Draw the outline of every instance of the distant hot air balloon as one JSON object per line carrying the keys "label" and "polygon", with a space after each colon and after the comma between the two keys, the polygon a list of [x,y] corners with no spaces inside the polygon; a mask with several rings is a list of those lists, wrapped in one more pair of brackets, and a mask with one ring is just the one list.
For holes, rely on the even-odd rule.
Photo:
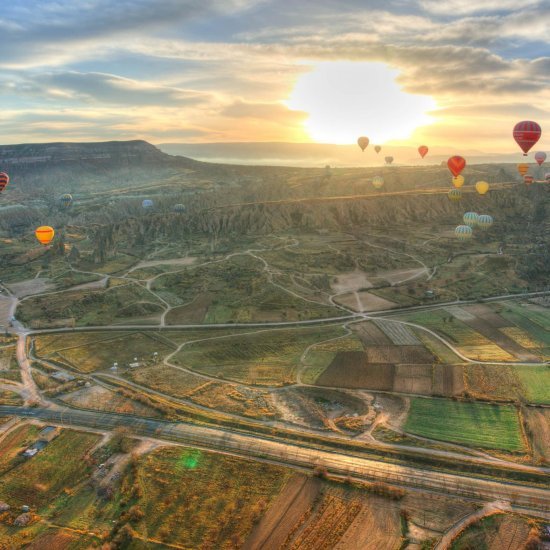
{"label": "distant hot air balloon", "polygon": [[364,136],[362,136],[357,139],[357,142],[362,151],[364,152],[364,151],[369,144],[369,138]]}
{"label": "distant hot air balloon", "polygon": [[384,181],[383,177],[379,176],[375,176],[372,181],[373,186],[377,189],[379,189],[384,185]]}
{"label": "distant hot air balloon", "polygon": [[474,227],[477,223],[479,217],[477,213],[473,212],[466,212],[463,217],[464,224],[470,227]]}
{"label": "distant hot air balloon", "polygon": [[525,185],[529,185],[533,183],[534,181],[534,177],[531,175],[527,174],[523,177]]}
{"label": "distant hot air balloon", "polygon": [[528,164],[522,163],[521,163],[517,165],[517,169],[520,175],[524,175],[528,172],[529,168]]}
{"label": "distant hot air balloon", "polygon": [[478,227],[479,227],[484,230],[487,229],[492,226],[493,222],[493,218],[489,215],[485,214],[481,214],[478,218],[477,223]]}
{"label": "distant hot air balloon", "polygon": [[453,177],[452,180],[453,185],[455,188],[459,188],[463,186],[464,182],[464,177],[460,175],[459,176]]}
{"label": "distant hot air balloon", "polygon": [[9,183],[9,178],[8,174],[4,172],[0,172],[0,194],[6,188]]}
{"label": "distant hot air balloon", "polygon": [[73,198],[71,194],[64,194],[59,199],[61,204],[64,208],[68,208],[72,205],[73,201]]}
{"label": "distant hot air balloon", "polygon": [[394,157],[392,156],[386,156],[385,159],[386,164],[391,165],[394,159]]}
{"label": "distant hot air balloon", "polygon": [[45,245],[49,245],[55,236],[55,232],[53,228],[49,226],[39,226],[35,231],[35,235],[37,239],[41,244]]}
{"label": "distant hot air balloon", "polygon": [[472,228],[467,225],[460,225],[455,228],[455,236],[460,240],[467,240],[471,238],[472,236]]}
{"label": "distant hot air balloon", "polygon": [[462,192],[458,189],[451,189],[448,193],[448,198],[453,201],[456,201],[461,200],[462,196]]}
{"label": "distant hot air balloon", "polygon": [[535,154],[535,159],[539,166],[546,160],[547,156],[545,152],[540,151]]}
{"label": "distant hot air balloon", "polygon": [[513,130],[513,137],[522,150],[523,150],[524,156],[527,156],[528,151],[537,143],[541,135],[541,128],[539,124],[533,121],[523,121],[516,124]]}
{"label": "distant hot air balloon", "polygon": [[466,162],[464,158],[460,156],[453,156],[448,159],[447,166],[455,178],[460,175],[466,165]]}
{"label": "distant hot air balloon", "polygon": [[475,185],[476,191],[481,195],[485,195],[489,190],[489,186],[488,182],[484,181],[477,181]]}
{"label": "distant hot air balloon", "polygon": [[545,176],[545,181],[548,183],[550,183],[550,173],[546,173]]}
{"label": "distant hot air balloon", "polygon": [[149,199],[145,199],[142,203],[142,207],[145,209],[151,209],[154,205],[153,201]]}
{"label": "distant hot air balloon", "polygon": [[424,145],[421,145],[418,149],[418,151],[421,157],[424,158],[428,152],[428,147]]}
{"label": "distant hot air balloon", "polygon": [[186,211],[186,209],[185,205],[181,204],[176,204],[173,209],[175,213],[182,213]]}
{"label": "distant hot air balloon", "polygon": [[325,177],[327,178],[331,178],[332,174],[332,170],[330,165],[326,165],[325,168]]}
{"label": "distant hot air balloon", "polygon": [[382,147],[380,145],[376,145],[375,147],[374,145],[374,149],[376,153],[379,153],[381,151]]}

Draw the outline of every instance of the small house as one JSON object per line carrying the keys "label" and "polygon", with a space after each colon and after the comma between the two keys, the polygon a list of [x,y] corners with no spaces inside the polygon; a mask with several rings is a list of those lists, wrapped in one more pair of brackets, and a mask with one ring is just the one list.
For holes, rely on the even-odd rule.
{"label": "small house", "polygon": [[11,506],[6,503],[2,501],[0,501],[0,513],[10,510]]}

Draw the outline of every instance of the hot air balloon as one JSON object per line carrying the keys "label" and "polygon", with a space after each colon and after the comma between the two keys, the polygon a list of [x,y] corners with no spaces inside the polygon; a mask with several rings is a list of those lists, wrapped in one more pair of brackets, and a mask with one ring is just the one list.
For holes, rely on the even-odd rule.
{"label": "hot air balloon", "polygon": [[386,164],[391,165],[394,159],[394,157],[392,156],[386,156],[385,159]]}
{"label": "hot air balloon", "polygon": [[453,156],[448,159],[447,166],[455,178],[460,175],[466,165],[466,162],[464,158],[460,156]]}
{"label": "hot air balloon", "polygon": [[471,238],[472,236],[472,228],[467,225],[460,225],[455,228],[455,236],[460,240],[466,240]]}
{"label": "hot air balloon", "polygon": [[484,230],[485,230],[492,226],[493,222],[493,218],[489,215],[485,214],[481,214],[478,218],[477,223],[478,227],[479,227]]}
{"label": "hot air balloon", "polygon": [[448,198],[453,201],[456,201],[461,200],[462,196],[462,192],[458,189],[451,189],[448,193]]}
{"label": "hot air balloon", "polygon": [[173,209],[175,213],[182,213],[186,211],[186,209],[185,205],[181,204],[176,204]]}
{"label": "hot air balloon", "polygon": [[476,190],[480,195],[484,195],[488,192],[489,188],[489,186],[488,182],[484,181],[477,181],[475,185]]}
{"label": "hot air balloon", "polygon": [[420,145],[422,146],[419,146],[418,151],[421,157],[424,158],[428,152],[428,147],[424,145]]}
{"label": "hot air balloon", "polygon": [[376,145],[375,147],[374,145],[374,149],[376,153],[379,153],[381,151],[382,147],[380,145]]}
{"label": "hot air balloon", "polygon": [[523,151],[525,157],[529,151],[538,141],[541,134],[541,128],[539,124],[533,121],[523,121],[516,124],[513,130],[513,137]]}
{"label": "hot air balloon", "polygon": [[73,198],[71,194],[63,194],[59,199],[61,204],[64,208],[68,208],[72,205],[73,201]]}
{"label": "hot air balloon", "polygon": [[526,174],[523,178],[526,185],[529,185],[533,183],[534,181],[534,177],[531,175]]}
{"label": "hot air balloon", "polygon": [[364,136],[362,136],[358,138],[357,142],[362,151],[364,152],[364,151],[369,144],[369,138]]}
{"label": "hot air balloon", "polygon": [[325,178],[331,178],[332,174],[332,170],[330,165],[326,165],[325,168]]}
{"label": "hot air balloon", "polygon": [[459,176],[453,177],[452,180],[453,185],[455,188],[459,188],[463,186],[464,182],[464,177],[460,175]]}
{"label": "hot air balloon", "polygon": [[477,213],[473,212],[466,212],[463,217],[464,224],[470,227],[474,227],[477,223],[479,217]]}
{"label": "hot air balloon", "polygon": [[379,176],[377,176],[373,178],[372,182],[373,186],[377,189],[379,189],[384,185],[384,181],[383,177]]}
{"label": "hot air balloon", "polygon": [[8,174],[4,172],[0,172],[0,194],[6,188],[9,183],[9,178]]}
{"label": "hot air balloon", "polygon": [[521,163],[517,165],[517,169],[520,175],[524,175],[528,172],[529,168],[529,166],[528,165],[524,163]]}
{"label": "hot air balloon", "polygon": [[550,183],[550,173],[546,173],[545,176],[545,181],[548,183]]}
{"label": "hot air balloon", "polygon": [[145,209],[151,209],[154,205],[153,201],[149,199],[145,199],[142,203],[142,207]]}
{"label": "hot air balloon", "polygon": [[49,226],[39,226],[35,231],[35,235],[37,239],[41,244],[45,245],[49,245],[55,236],[55,232],[53,228]]}
{"label": "hot air balloon", "polygon": [[535,154],[535,159],[539,166],[546,160],[547,156],[545,152],[540,151]]}

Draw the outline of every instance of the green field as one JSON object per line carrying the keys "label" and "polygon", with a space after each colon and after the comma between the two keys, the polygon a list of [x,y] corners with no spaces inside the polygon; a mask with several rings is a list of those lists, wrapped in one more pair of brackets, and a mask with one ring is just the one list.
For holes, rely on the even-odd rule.
{"label": "green field", "polygon": [[538,366],[515,366],[514,371],[518,377],[524,389],[526,398],[530,403],[550,404],[550,367]]}
{"label": "green field", "polygon": [[515,407],[474,403],[467,403],[441,399],[432,399],[412,398],[409,414],[404,427],[405,431],[419,436],[478,447],[515,452],[525,451],[518,414]]}

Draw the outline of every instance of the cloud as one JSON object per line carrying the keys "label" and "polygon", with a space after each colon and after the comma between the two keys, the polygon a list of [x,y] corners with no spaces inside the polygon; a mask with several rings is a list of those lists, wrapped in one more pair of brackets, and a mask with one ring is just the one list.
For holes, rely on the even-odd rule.
{"label": "cloud", "polygon": [[540,0],[485,0],[481,2],[474,2],[471,0],[421,0],[419,4],[424,9],[429,12],[446,16],[461,15],[477,13],[487,13],[520,10],[541,4]]}

